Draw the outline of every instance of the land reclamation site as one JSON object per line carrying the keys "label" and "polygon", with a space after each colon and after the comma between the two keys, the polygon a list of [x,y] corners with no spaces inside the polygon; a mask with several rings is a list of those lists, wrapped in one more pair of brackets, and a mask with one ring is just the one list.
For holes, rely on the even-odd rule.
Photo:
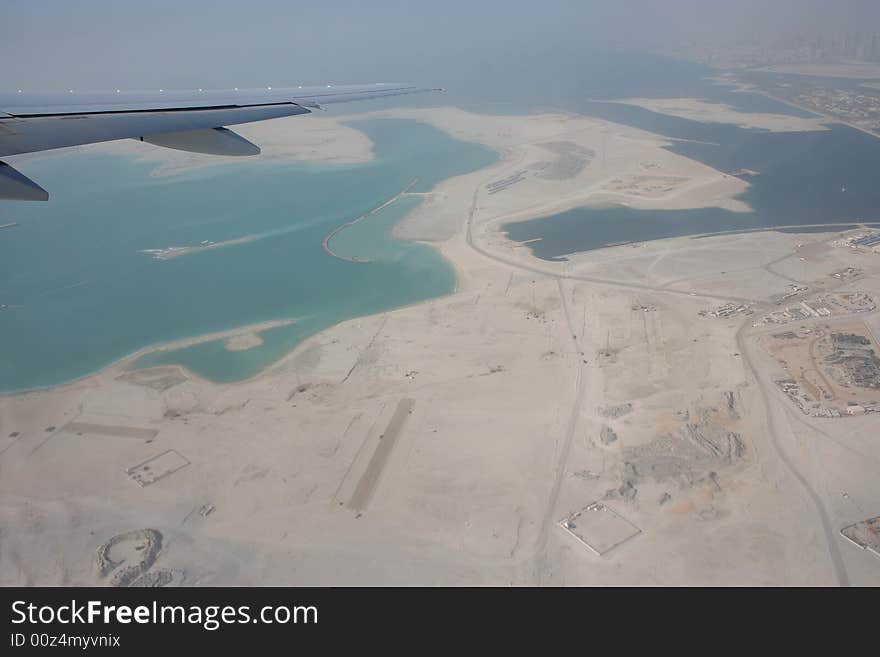
{"label": "land reclamation site", "polygon": [[[333,217],[300,232],[353,303],[317,322],[290,303],[283,316],[261,316],[237,329],[222,322],[144,354],[140,351],[65,384],[0,396],[0,517],[17,531],[4,535],[0,579],[3,584],[499,584],[880,584],[876,520],[880,363],[880,256],[872,249],[874,194],[862,165],[880,157],[880,142],[864,133],[763,104],[761,112],[701,98],[651,105],[636,96],[591,115],[559,110],[524,114],[482,114],[455,107],[385,109],[356,117],[285,119],[240,128],[265,147],[264,175],[291,156],[312,161],[299,167],[368,168],[397,156],[381,144],[395,130],[456,155],[464,143],[474,166],[449,165],[421,155],[375,184],[369,203],[345,206]],[[184,265],[205,276],[261,243],[244,236],[269,234],[286,254],[279,221],[253,230],[183,239],[142,248],[189,247],[193,252],[158,260],[131,249],[141,272]],[[795,153],[797,139],[862,158],[823,192],[809,189],[794,201],[774,207],[774,184],[791,197],[783,153]],[[127,143],[94,147],[95,154],[143,158],[152,185],[169,193],[239,166]],[[658,127],[668,121],[738,142],[737,153],[634,125],[644,111]],[[257,354],[234,378],[200,376],[198,363]],[[256,293],[232,274],[223,292],[231,297]],[[392,282],[409,291],[394,300],[369,296]]]}

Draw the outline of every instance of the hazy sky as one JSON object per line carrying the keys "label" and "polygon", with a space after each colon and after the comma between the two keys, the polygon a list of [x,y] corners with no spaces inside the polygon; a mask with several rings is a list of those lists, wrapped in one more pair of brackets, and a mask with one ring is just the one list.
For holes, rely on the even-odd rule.
{"label": "hazy sky", "polygon": [[[284,85],[331,82],[410,81],[447,85],[458,77],[476,79],[505,67],[516,68],[533,57],[537,63],[553,56],[612,47],[644,51],[685,39],[742,39],[816,29],[880,29],[880,2],[873,0],[447,0],[298,1],[264,0],[150,0],[146,2],[95,0],[0,0],[0,88],[173,88]],[[523,74],[538,75],[541,67],[523,70]]]}

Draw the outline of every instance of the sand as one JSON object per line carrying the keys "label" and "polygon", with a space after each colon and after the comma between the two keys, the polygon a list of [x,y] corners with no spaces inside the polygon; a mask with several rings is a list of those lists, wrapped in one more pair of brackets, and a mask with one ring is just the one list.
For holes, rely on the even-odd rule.
{"label": "sand", "polygon": [[[597,119],[567,114],[544,114],[512,117],[473,114],[454,108],[399,110],[375,113],[370,116],[391,116],[421,120],[446,131],[458,138],[482,143],[503,154],[503,159],[494,166],[476,173],[451,179],[439,184],[428,198],[396,228],[396,234],[404,238],[430,241],[448,239],[460,231],[477,185],[481,191],[480,214],[488,219],[503,217],[505,221],[555,214],[575,207],[620,204],[639,209],[683,209],[712,206],[743,212],[750,210],[748,205],[736,198],[748,188],[747,182],[666,150],[669,140],[641,130]],[[504,185],[505,178],[513,178],[512,184]]]}
{"label": "sand", "polygon": [[[760,351],[751,316],[703,317],[699,312],[731,300],[751,300],[758,313],[795,278],[815,289],[877,290],[880,283],[880,259],[830,245],[836,234],[759,233],[655,241],[580,254],[563,264],[540,261],[499,233],[499,223],[584,203],[619,201],[638,207],[737,207],[744,182],[663,150],[662,137],[605,122],[559,114],[515,117],[484,116],[440,108],[382,114],[412,117],[499,149],[503,159],[487,169],[443,182],[397,231],[432,243],[456,267],[459,288],[449,297],[339,324],[310,338],[265,372],[244,382],[218,386],[172,367],[127,374],[127,361],[55,390],[0,396],[0,584],[114,584],[114,573],[103,574],[95,550],[134,537],[161,535],[161,551],[150,565],[138,564],[138,577],[187,585],[286,584],[711,585],[880,584],[880,561],[843,538],[838,531],[877,513],[877,414],[823,421],[801,415],[772,384],[771,359]],[[666,191],[655,185],[608,191],[613,180],[641,176],[676,178]],[[860,277],[843,281],[829,274],[848,265],[861,269]],[[877,311],[860,319],[877,332]]]}
{"label": "sand", "polygon": [[728,105],[721,103],[713,103],[694,98],[684,98],[676,99],[660,98],[656,99],[634,98],[621,101],[611,101],[640,107],[654,112],[707,123],[727,123],[743,128],[768,130],[775,132],[828,130],[823,118],[806,118],[782,114],[741,112]]}
{"label": "sand", "polygon": [[249,332],[247,333],[234,336],[226,340],[225,345],[225,349],[229,351],[245,351],[259,346],[264,343],[261,337],[257,332]]}

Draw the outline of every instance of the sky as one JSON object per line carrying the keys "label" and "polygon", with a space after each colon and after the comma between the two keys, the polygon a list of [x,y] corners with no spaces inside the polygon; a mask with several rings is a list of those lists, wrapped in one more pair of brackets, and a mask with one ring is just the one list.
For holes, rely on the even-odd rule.
{"label": "sky", "polygon": [[95,0],[0,0],[0,88],[5,89],[134,89],[250,86],[399,81],[444,85],[496,75],[542,75],[541,63],[598,51],[646,51],[668,47],[678,41],[763,38],[818,29],[864,29],[866,25],[880,25],[880,3],[875,0],[723,0],[409,0],[301,0],[150,0],[146,2]]}

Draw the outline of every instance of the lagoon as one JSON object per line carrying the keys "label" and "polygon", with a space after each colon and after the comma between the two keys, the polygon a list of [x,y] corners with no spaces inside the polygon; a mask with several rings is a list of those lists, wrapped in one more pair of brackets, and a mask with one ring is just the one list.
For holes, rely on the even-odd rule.
{"label": "lagoon", "polygon": [[[880,221],[880,187],[876,182],[876,173],[880,168],[880,139],[843,125],[833,125],[830,130],[803,132],[772,132],[717,123],[704,123],[663,115],[637,107],[592,101],[581,108],[587,113],[677,139],[667,149],[732,175],[741,175],[751,186],[738,198],[751,206],[752,212],[741,213],[714,208],[682,210],[636,210],[622,206],[586,207],[502,226],[510,240],[526,242],[535,256],[548,260],[565,259],[568,255],[616,244],[707,233],[762,229],[796,225],[842,224]],[[754,94],[722,92],[716,88],[706,90],[705,97],[732,104],[745,111],[769,111],[792,114],[791,108]],[[742,170],[756,171],[758,175],[742,176]]]}
{"label": "lagoon", "polygon": [[[321,241],[330,231],[381,204],[419,176],[415,191],[428,191],[443,179],[488,166],[498,155],[480,145],[459,141],[432,127],[413,121],[384,119],[350,122],[374,141],[374,161],[355,165],[319,165],[307,163],[226,164],[167,177],[150,176],[152,166],[119,156],[76,151],[36,158],[28,163],[28,173],[53,192],[47,204],[8,202],[0,206],[0,223],[19,223],[0,236],[0,303],[8,306],[0,314],[0,392],[52,386],[83,377],[144,348],[273,320],[294,319],[296,323],[263,331],[263,344],[244,351],[228,351],[222,339],[171,351],[156,351],[140,359],[138,366],[178,363],[211,380],[227,382],[252,376],[290,351],[300,340],[340,321],[379,312],[451,293],[455,287],[454,270],[432,247],[393,239],[391,229],[418,197],[404,197],[371,218],[339,233],[339,247],[369,254],[370,263],[348,262],[325,254]],[[230,245],[163,260],[150,257],[144,250],[232,241]]]}

